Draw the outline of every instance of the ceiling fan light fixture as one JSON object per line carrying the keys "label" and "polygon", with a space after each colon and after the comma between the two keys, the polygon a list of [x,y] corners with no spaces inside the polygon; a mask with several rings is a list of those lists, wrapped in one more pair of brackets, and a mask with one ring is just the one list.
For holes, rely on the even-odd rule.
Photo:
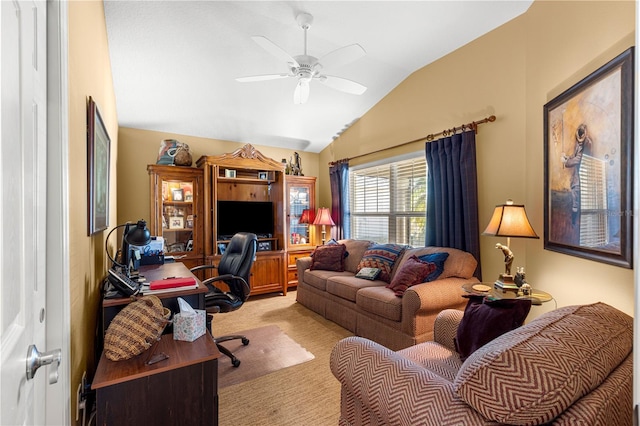
{"label": "ceiling fan light fixture", "polygon": [[264,49],[279,59],[286,62],[291,72],[290,74],[278,74],[254,76],[235,78],[240,82],[248,82],[269,80],[286,77],[297,77],[298,81],[294,93],[294,104],[303,104],[309,99],[309,84],[312,79],[316,79],[330,88],[352,94],[361,95],[366,89],[365,85],[340,77],[323,75],[319,72],[326,66],[341,66],[358,59],[366,54],[365,50],[358,44],[354,44],[342,47],[331,52],[319,59],[313,56],[307,55],[307,32],[313,21],[313,16],[307,13],[301,13],[296,16],[296,22],[304,31],[304,51],[303,55],[291,56],[264,36],[253,36],[252,39]]}

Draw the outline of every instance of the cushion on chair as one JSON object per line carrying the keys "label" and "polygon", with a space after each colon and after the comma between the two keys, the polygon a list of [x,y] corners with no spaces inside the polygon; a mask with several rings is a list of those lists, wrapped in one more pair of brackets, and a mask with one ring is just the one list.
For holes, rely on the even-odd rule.
{"label": "cushion on chair", "polygon": [[454,387],[460,397],[489,420],[509,424],[542,424],[552,420],[582,397],[600,385],[615,368],[631,353],[633,342],[633,318],[614,308],[602,303],[589,305],[564,307],[542,315],[524,326],[498,337],[473,353],[462,366],[454,382]]}
{"label": "cushion on chair", "polygon": [[363,256],[356,269],[356,273],[360,271],[363,267],[379,268],[381,271],[378,279],[389,283],[392,270],[395,262],[407,247],[406,245],[392,244],[378,244],[370,247],[365,251]]}
{"label": "cushion on chair", "polygon": [[436,267],[434,263],[421,260],[414,256],[412,256],[404,262],[395,273],[390,283],[385,287],[392,289],[397,297],[402,297],[408,287],[424,282],[428,275],[435,271]]}
{"label": "cushion on chair", "polygon": [[458,327],[455,341],[456,349],[463,361],[475,351],[497,337],[522,325],[531,309],[531,300],[521,299],[488,300],[482,296],[471,296],[465,309],[463,317]]}
{"label": "cushion on chair", "polygon": [[340,272],[344,271],[344,262],[346,247],[344,244],[339,244],[335,245],[327,245],[317,246],[312,255],[312,262],[309,270],[323,270],[336,271]]}

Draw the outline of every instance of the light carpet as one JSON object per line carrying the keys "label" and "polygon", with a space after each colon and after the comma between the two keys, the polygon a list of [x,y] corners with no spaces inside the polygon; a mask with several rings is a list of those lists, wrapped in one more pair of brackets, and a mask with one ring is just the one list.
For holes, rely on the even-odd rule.
{"label": "light carpet", "polygon": [[219,390],[219,426],[337,426],[340,410],[340,385],[330,371],[329,362],[331,349],[339,340],[352,334],[336,324],[326,319],[295,302],[296,292],[290,290],[286,296],[276,294],[251,296],[240,309],[227,313],[216,314],[212,324],[214,335],[236,334],[240,330],[248,330],[268,325],[275,325],[315,356],[312,360]]}
{"label": "light carpet", "polygon": [[264,327],[233,333],[242,335],[249,339],[249,344],[245,346],[240,340],[233,340],[220,343],[235,355],[241,362],[239,367],[233,367],[229,357],[222,355],[218,361],[218,389],[255,379],[264,375],[314,359],[314,355],[290,338],[276,325],[269,325]]}

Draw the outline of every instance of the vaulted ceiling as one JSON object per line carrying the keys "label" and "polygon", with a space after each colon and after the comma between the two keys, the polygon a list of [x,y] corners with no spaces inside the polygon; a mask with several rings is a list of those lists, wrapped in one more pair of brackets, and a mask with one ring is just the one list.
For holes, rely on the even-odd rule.
{"label": "vaulted ceiling", "polygon": [[[110,54],[120,126],[159,131],[315,152],[321,151],[342,131],[364,114],[410,74],[526,11],[532,1],[197,1],[123,1],[105,0],[105,10]],[[285,61],[269,52],[253,40],[251,36],[262,35],[293,57],[304,53],[304,32],[296,22],[296,16],[303,12],[313,15],[313,22],[307,33],[307,54],[319,58],[341,47],[357,43],[367,52],[365,56],[344,65],[323,69],[322,72],[355,81],[368,88],[362,95],[344,93],[314,80],[310,82],[310,94],[307,103],[296,105],[292,99],[298,78],[289,77],[257,82],[237,82],[235,77],[292,72]]]}

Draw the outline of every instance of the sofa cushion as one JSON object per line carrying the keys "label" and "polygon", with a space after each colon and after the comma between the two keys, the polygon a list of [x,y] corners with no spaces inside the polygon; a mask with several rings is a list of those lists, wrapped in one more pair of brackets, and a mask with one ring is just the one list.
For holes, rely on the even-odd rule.
{"label": "sofa cushion", "polygon": [[317,246],[312,255],[312,262],[309,270],[325,270],[341,272],[344,271],[345,256],[346,248],[345,244],[337,244],[335,245],[329,245]]}
{"label": "sofa cushion", "polygon": [[356,304],[360,309],[390,320],[400,322],[402,319],[402,299],[395,296],[395,294],[384,286],[384,283],[379,281],[381,285],[373,287],[368,287],[360,289],[356,295]]}
{"label": "sofa cushion", "polygon": [[462,366],[454,382],[454,387],[460,397],[489,420],[509,424],[540,424],[551,421],[580,398],[596,388],[631,352],[633,343],[633,318],[602,302],[590,305],[564,307],[542,315],[524,326],[498,337],[473,353]]}
{"label": "sofa cushion", "polygon": [[327,279],[326,288],[327,293],[329,293],[352,302],[356,302],[356,294],[360,289],[368,287],[383,286],[386,284],[379,280],[364,280],[356,277],[352,274],[349,275],[333,276]]}
{"label": "sofa cushion", "polygon": [[451,277],[470,278],[474,275],[477,264],[477,262],[473,255],[467,252],[458,249],[446,247],[437,247],[432,246],[428,247],[424,247],[408,249],[404,254],[400,264],[397,266],[400,266],[403,261],[412,255],[415,255],[419,258],[424,255],[440,252],[445,252],[450,254],[444,264],[444,269],[439,278],[440,279]]}
{"label": "sofa cushion", "polygon": [[446,261],[450,254],[446,252],[437,252],[435,253],[425,254],[418,257],[420,260],[433,263],[436,267],[434,271],[429,274],[423,282],[428,282],[432,281],[436,279],[441,275],[444,270],[444,266]]}
{"label": "sofa cushion", "polygon": [[356,269],[356,273],[362,268],[366,267],[379,268],[381,271],[379,279],[388,283],[391,281],[391,273],[396,261],[407,247],[406,245],[392,244],[377,244],[368,248],[364,253]]}
{"label": "sofa cushion", "polygon": [[475,351],[502,334],[520,327],[524,322],[531,308],[531,299],[514,299],[492,300],[487,299],[482,296],[471,296],[465,309],[463,317],[458,327],[455,341],[456,349],[463,361]]}
{"label": "sofa cushion", "polygon": [[328,278],[335,276],[353,276],[353,274],[349,272],[341,272],[321,270],[316,270],[312,271],[309,269],[304,272],[304,282],[309,285],[321,291],[326,291],[326,283]]}
{"label": "sofa cushion", "polygon": [[430,273],[431,274],[436,268],[435,263],[423,261],[412,255],[407,261],[406,260],[394,275],[390,283],[386,287],[394,291],[394,294],[399,297],[402,297],[406,289],[411,286],[424,282]]}
{"label": "sofa cushion", "polygon": [[349,255],[345,260],[345,270],[353,273],[357,273],[357,268],[361,259],[365,252],[374,242],[367,240],[344,239],[337,242],[344,244]]}

